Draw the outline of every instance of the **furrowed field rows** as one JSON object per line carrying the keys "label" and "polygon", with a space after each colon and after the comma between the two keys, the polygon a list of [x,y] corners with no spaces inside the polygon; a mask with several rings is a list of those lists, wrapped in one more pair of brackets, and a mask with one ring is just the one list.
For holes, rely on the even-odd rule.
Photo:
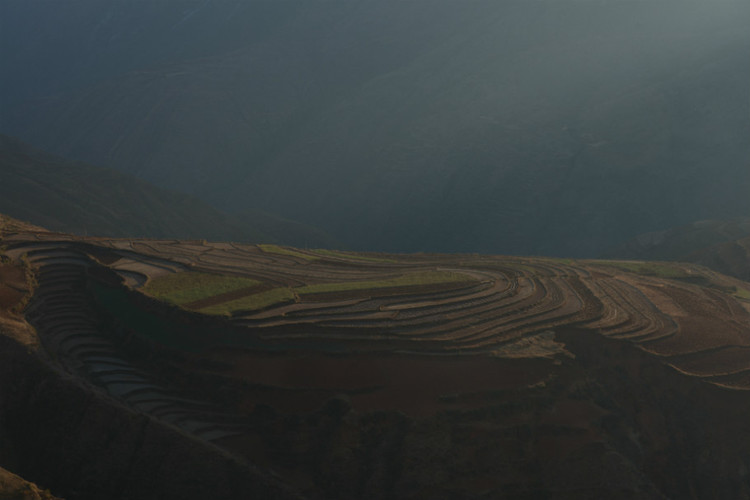
{"label": "furrowed field rows", "polygon": [[[162,417],[196,410],[187,403],[183,409],[168,392],[118,354],[117,345],[103,335],[86,293],[96,274],[119,276],[119,285],[107,277],[106,284],[136,297],[157,285],[174,282],[177,289],[165,291],[165,296],[195,296],[199,299],[173,304],[164,314],[202,314],[222,328],[235,329],[228,340],[214,340],[236,348],[304,349],[331,352],[408,352],[432,355],[493,353],[498,356],[517,353],[522,346],[535,346],[563,327],[584,329],[639,346],[682,372],[731,387],[750,387],[750,305],[741,298],[746,285],[696,266],[676,264],[482,256],[352,254],[329,250],[303,250],[286,247],[197,241],[78,239],[52,233],[18,233],[5,238],[6,253],[16,260],[25,257],[37,267],[38,288],[30,311],[45,311],[34,319],[51,349],[58,351],[72,369],[82,369],[92,380],[123,396],[137,399],[142,408],[158,408]],[[211,275],[215,289],[179,290],[200,275]],[[232,285],[238,279],[253,280],[253,285]],[[179,275],[180,279],[165,282],[163,277]],[[550,342],[539,353],[553,352]]]}
{"label": "furrowed field rows", "polygon": [[[442,294],[436,293],[436,299],[443,298],[435,301],[435,305],[425,305],[408,307],[415,304],[425,304],[421,302],[414,302],[409,304],[395,303],[392,298],[388,299],[382,298],[374,299],[366,298],[357,304],[344,307],[332,308],[325,307],[326,303],[306,304],[299,304],[307,306],[302,310],[295,310],[284,315],[291,322],[300,319],[308,319],[312,317],[319,317],[323,319],[333,317],[348,310],[372,310],[389,311],[397,315],[402,324],[407,325],[406,320],[434,314],[434,307],[441,306],[447,306],[451,304],[465,304],[469,296],[486,296],[485,291],[473,294],[468,293],[478,288],[473,286],[466,289],[462,289]],[[403,292],[398,296],[408,300],[420,300],[427,296],[422,294],[413,295]],[[404,308],[396,307],[403,304]]]}
{"label": "furrowed field rows", "polygon": [[93,307],[87,291],[88,273],[94,264],[84,253],[77,251],[51,251],[30,245],[15,247],[26,255],[31,264],[37,268],[37,288],[32,302],[27,309],[27,316],[36,326],[47,350],[60,360],[70,373],[77,375],[102,388],[111,396],[197,437],[208,440],[216,440],[243,433],[243,426],[236,417],[219,412],[206,403],[185,399],[153,380],[151,376],[130,364],[120,352],[117,343],[99,328],[99,315]]}

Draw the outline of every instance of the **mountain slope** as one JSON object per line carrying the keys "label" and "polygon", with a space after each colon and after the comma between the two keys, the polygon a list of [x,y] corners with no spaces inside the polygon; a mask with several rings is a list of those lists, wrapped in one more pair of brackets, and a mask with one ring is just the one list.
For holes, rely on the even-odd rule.
{"label": "mountain slope", "polygon": [[[58,6],[38,13],[32,3],[10,2],[6,43],[25,48],[8,56],[11,69],[5,79],[7,109],[2,128],[62,155],[122,169],[162,185],[193,193],[227,210],[267,210],[323,229],[349,246],[365,249],[470,251],[593,256],[638,234],[699,219],[733,217],[750,211],[750,144],[750,111],[745,93],[750,76],[748,2],[671,1],[637,2],[624,0],[560,2],[414,0],[409,2],[286,2],[271,8],[264,2],[167,2],[141,9],[128,2],[101,3],[88,0],[77,3],[77,16]],[[52,57],[71,62],[51,79]],[[46,38],[59,42],[51,55],[43,50]],[[24,86],[24,74],[38,75],[33,85]]]}
{"label": "mountain slope", "polygon": [[737,277],[746,281],[750,281],[750,237],[746,237],[738,240],[713,245],[707,248],[698,250],[688,255],[685,260],[702,264],[725,274]]}
{"label": "mountain slope", "polygon": [[[581,260],[465,254],[386,254],[321,251],[266,245],[73,237],[21,228],[2,234],[4,307],[40,349],[26,349],[0,334],[0,435],[13,436],[14,470],[69,499],[118,498],[125,500],[271,498],[432,500],[454,498],[478,500],[557,498],[585,499],[744,498],[750,494],[744,471],[750,466],[747,415],[750,409],[750,284],[692,264]],[[28,302],[22,317],[17,302]]]}
{"label": "mountain slope", "polygon": [[279,218],[257,214],[241,219],[229,216],[192,197],[158,188],[128,175],[116,171],[68,161],[40,151],[6,136],[0,136],[0,171],[3,181],[0,185],[0,210],[16,218],[29,221],[54,231],[122,236],[201,238],[207,237],[224,240],[251,241],[280,241],[306,237],[314,242],[322,239],[323,235],[300,225],[295,226],[290,222],[281,225],[273,237],[253,227],[256,221],[268,225]]}
{"label": "mountain slope", "polygon": [[604,253],[603,257],[646,260],[666,260],[692,262],[704,265],[725,274],[750,281],[750,218],[739,218],[725,221],[701,221],[664,231],[660,231],[643,234]]}

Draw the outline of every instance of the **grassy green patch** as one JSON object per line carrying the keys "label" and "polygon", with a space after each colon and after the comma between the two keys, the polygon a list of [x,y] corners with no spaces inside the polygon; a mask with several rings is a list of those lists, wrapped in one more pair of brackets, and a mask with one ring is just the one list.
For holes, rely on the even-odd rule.
{"label": "grassy green patch", "polygon": [[195,272],[180,272],[151,279],[142,290],[153,297],[178,305],[186,304],[225,293],[258,285],[262,283],[252,279]]}
{"label": "grassy green patch", "polygon": [[373,289],[380,288],[439,284],[453,282],[462,282],[473,281],[473,278],[463,274],[444,271],[427,271],[407,274],[395,278],[382,280],[329,283],[302,286],[294,290],[301,295],[319,293],[337,292],[353,290]]}
{"label": "grassy green patch", "polygon": [[657,262],[638,262],[634,261],[630,262],[620,261],[599,261],[600,264],[630,272],[647,276],[652,276],[662,278],[679,279],[695,277],[696,273],[688,273],[685,269],[673,264]]}
{"label": "grassy green patch", "polygon": [[741,288],[735,287],[735,291],[734,294],[735,296],[743,299],[750,300],[750,290],[743,288]]}
{"label": "grassy green patch", "polygon": [[258,310],[276,304],[295,300],[295,293],[289,288],[281,287],[251,295],[200,309],[199,312],[206,314],[219,315],[228,315],[236,311],[245,311]]}
{"label": "grassy green patch", "polygon": [[[345,282],[307,285],[292,289],[287,287],[279,287],[199,309],[201,313],[213,315],[229,315],[238,311],[252,311],[296,300],[298,294],[303,295],[310,294],[424,285],[474,281],[474,279],[463,274],[445,271],[425,271],[406,274],[393,278],[380,280]],[[156,298],[178,305],[182,305],[240,289],[260,285],[258,281],[249,279],[194,272],[182,272],[155,278],[148,282],[142,291]]]}
{"label": "grassy green patch", "polygon": [[325,249],[316,249],[311,251],[319,255],[360,261],[373,262],[394,263],[398,262],[396,260],[364,255],[354,254]]}
{"label": "grassy green patch", "polygon": [[292,256],[304,259],[310,261],[318,260],[318,257],[313,256],[308,254],[297,251],[291,248],[281,246],[272,244],[260,244],[256,246],[258,246],[263,252],[275,254]]}

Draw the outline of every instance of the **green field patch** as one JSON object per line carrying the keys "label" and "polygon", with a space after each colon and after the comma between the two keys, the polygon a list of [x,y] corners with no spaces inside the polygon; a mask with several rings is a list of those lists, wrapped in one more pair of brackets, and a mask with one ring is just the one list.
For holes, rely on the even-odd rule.
{"label": "green field patch", "polygon": [[331,257],[347,259],[359,261],[372,262],[393,263],[397,263],[398,261],[391,259],[365,255],[347,253],[343,252],[325,249],[315,249],[311,252],[326,257]]}
{"label": "green field patch", "polygon": [[[391,279],[316,284],[303,286],[297,288],[281,287],[260,291],[238,298],[195,309],[200,313],[212,315],[230,315],[239,311],[256,311],[272,306],[296,301],[298,295],[305,295],[402,287],[436,285],[450,283],[472,282],[477,280],[464,274],[445,271],[425,271],[405,274]],[[163,276],[149,281],[143,291],[154,297],[174,304],[183,306],[231,292],[249,288],[262,284],[255,280],[193,272],[184,272]]]}
{"label": "green field patch", "polygon": [[226,302],[199,309],[200,313],[215,315],[230,315],[234,312],[239,311],[251,311],[263,309],[272,305],[294,301],[296,297],[294,293],[290,288],[284,287],[280,287],[269,290]]}
{"label": "green field patch", "polygon": [[735,287],[735,292],[732,294],[735,295],[735,296],[746,300],[750,300],[750,290],[743,288]]}
{"label": "green field patch", "polygon": [[423,272],[410,273],[395,278],[380,280],[345,282],[316,284],[299,287],[294,290],[300,295],[370,289],[438,284],[457,282],[464,282],[475,281],[475,279],[464,274],[445,271],[425,271]]}
{"label": "green field patch", "polygon": [[297,251],[291,248],[281,246],[272,244],[261,244],[257,245],[263,252],[274,254],[291,256],[301,258],[305,260],[312,261],[318,260],[318,257]]}
{"label": "green field patch", "polygon": [[241,289],[260,285],[262,282],[253,279],[196,272],[180,272],[151,279],[143,288],[143,292],[155,298],[177,305],[182,305]]}

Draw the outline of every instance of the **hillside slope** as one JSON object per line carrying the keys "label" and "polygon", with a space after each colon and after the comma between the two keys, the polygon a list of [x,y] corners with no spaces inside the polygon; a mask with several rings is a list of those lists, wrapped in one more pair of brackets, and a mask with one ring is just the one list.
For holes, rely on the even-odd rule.
{"label": "hillside slope", "polygon": [[28,482],[14,474],[0,467],[0,499],[6,500],[60,500],[47,491],[42,490],[32,483]]}
{"label": "hillside slope", "polygon": [[685,260],[702,264],[725,274],[735,276],[746,281],[750,281],[750,237],[745,237],[737,240],[718,244],[696,251],[687,256]]}
{"label": "hillside slope", "polygon": [[[240,218],[229,216],[193,197],[159,188],[126,174],[117,171],[69,161],[40,151],[7,136],[0,136],[0,175],[4,181],[0,184],[0,210],[16,218],[32,222],[53,231],[121,236],[201,238],[206,237],[221,240],[266,242],[289,241],[319,243],[326,240],[325,235],[308,227],[265,214],[253,213]],[[273,233],[263,232],[258,226],[273,229]]]}
{"label": "hillside slope", "polygon": [[[465,254],[382,254],[177,240],[132,240],[70,236],[21,228],[2,235],[5,265],[16,272],[0,276],[5,299],[29,301],[22,318],[17,307],[13,318],[35,337],[39,350],[24,349],[0,335],[0,430],[13,437],[16,470],[71,500],[119,497],[124,500],[251,497],[288,499],[473,500],[560,498],[582,499],[744,498],[750,494],[746,479],[750,396],[750,284],[692,264],[578,260]],[[26,299],[17,281],[24,278],[36,288]]]}
{"label": "hillside slope", "polygon": [[463,251],[590,256],[641,233],[707,218],[725,218],[750,213],[750,114],[746,93],[750,76],[749,3],[740,1],[491,1],[458,2],[447,0],[360,2],[169,2],[148,4],[86,0],[69,7],[13,1],[3,4],[5,43],[21,49],[5,51],[3,129],[63,155],[121,169],[162,185],[195,194],[227,210],[265,210],[321,228],[349,246],[362,249]]}
{"label": "hillside slope", "polygon": [[724,274],[750,281],[750,218],[739,218],[725,221],[701,221],[668,230],[643,234],[604,253],[603,257],[646,260],[664,260],[692,262],[704,265]]}

